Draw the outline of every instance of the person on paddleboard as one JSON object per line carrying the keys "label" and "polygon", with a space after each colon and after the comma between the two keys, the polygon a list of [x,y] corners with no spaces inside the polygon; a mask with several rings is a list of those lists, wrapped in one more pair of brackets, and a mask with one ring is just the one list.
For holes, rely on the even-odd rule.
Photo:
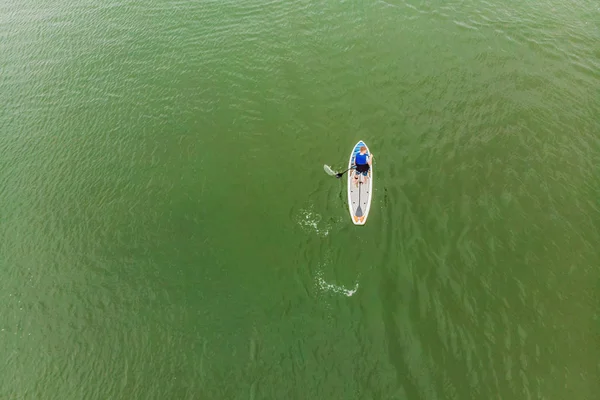
{"label": "person on paddleboard", "polygon": [[[373,154],[368,154],[366,146],[361,146],[359,154],[356,155],[355,160],[355,170],[353,171],[356,185],[360,183],[366,184],[368,180],[368,173],[370,169],[372,162]],[[361,174],[363,176],[362,183],[360,178]]]}

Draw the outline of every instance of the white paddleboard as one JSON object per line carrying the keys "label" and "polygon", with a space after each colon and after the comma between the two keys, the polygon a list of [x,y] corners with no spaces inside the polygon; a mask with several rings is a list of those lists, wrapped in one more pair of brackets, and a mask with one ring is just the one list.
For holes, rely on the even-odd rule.
{"label": "white paddleboard", "polygon": [[[366,223],[371,204],[373,183],[373,166],[372,164],[365,183],[356,184],[355,175],[355,170],[350,170],[348,174],[348,202],[350,213],[352,220],[355,225],[363,225]],[[354,164],[355,157],[360,151],[360,147],[363,146],[367,147],[367,154],[371,155],[367,145],[361,140],[353,147],[349,161],[348,168],[351,168]],[[359,180],[362,182],[366,179],[361,175]]]}

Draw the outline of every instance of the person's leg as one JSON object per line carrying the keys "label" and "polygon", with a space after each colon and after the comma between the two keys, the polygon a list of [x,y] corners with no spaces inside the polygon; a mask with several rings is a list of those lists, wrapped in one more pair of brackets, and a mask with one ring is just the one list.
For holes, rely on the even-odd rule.
{"label": "person's leg", "polygon": [[357,187],[359,186],[361,181],[362,181],[362,165],[357,165],[355,170],[355,174],[356,180],[355,182]]}
{"label": "person's leg", "polygon": [[356,170],[358,169],[355,169],[351,172],[353,172],[353,177],[355,186],[358,187],[359,185],[360,177],[360,173]]}

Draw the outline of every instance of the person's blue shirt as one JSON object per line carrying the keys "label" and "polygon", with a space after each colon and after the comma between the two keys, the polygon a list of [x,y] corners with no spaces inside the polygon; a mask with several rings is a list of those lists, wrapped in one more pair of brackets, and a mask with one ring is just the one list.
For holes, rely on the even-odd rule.
{"label": "person's blue shirt", "polygon": [[362,165],[367,164],[368,153],[362,154],[362,156],[359,152],[356,156],[355,161],[356,165]]}

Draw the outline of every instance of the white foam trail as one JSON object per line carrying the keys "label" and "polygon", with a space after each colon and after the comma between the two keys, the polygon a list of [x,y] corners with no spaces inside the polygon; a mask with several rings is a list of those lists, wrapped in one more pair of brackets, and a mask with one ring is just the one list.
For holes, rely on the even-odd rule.
{"label": "white foam trail", "polygon": [[326,225],[323,229],[319,227],[322,217],[318,214],[310,210],[301,210],[300,216],[298,222],[302,227],[308,230],[316,232],[320,236],[328,236],[329,234],[330,227]]}
{"label": "white foam trail", "polygon": [[317,271],[317,286],[323,291],[329,291],[335,293],[343,294],[350,297],[357,292],[359,286],[357,281],[353,289],[348,289],[342,286],[341,286],[326,282],[323,278],[323,274],[322,271]]}

